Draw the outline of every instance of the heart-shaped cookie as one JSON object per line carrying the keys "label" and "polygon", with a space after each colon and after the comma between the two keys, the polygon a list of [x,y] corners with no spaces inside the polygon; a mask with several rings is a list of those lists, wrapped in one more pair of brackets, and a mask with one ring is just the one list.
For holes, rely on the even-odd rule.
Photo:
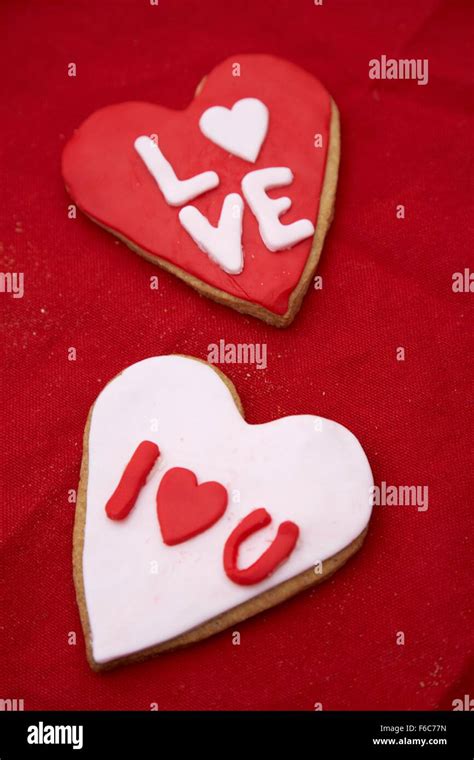
{"label": "heart-shaped cookie", "polygon": [[241,55],[224,61],[207,76],[187,109],[180,112],[147,103],[129,102],[108,106],[94,113],[75,132],[63,152],[62,170],[66,187],[77,205],[96,222],[115,234],[135,251],[172,272],[209,297],[278,326],[287,326],[294,317],[315,271],[333,210],[339,158],[339,125],[336,105],[318,80],[291,63],[266,55]]}
{"label": "heart-shaped cookie", "polygon": [[[331,575],[361,546],[370,516],[372,477],[367,458],[354,435],[336,422],[308,415],[281,418],[265,424],[247,425],[233,384],[211,365],[185,356],[152,357],[129,367],[106,386],[93,405],[86,428],[74,537],[74,576],[90,665],[99,670],[127,660],[138,659],[202,639],[273,605]],[[175,495],[174,508],[206,513],[206,523],[192,520],[166,544],[157,517],[162,486],[165,492],[166,510],[171,507],[164,483],[178,467],[193,474],[182,501]],[[212,485],[209,497],[220,501],[211,505],[205,497],[200,504],[188,497],[195,483]]]}

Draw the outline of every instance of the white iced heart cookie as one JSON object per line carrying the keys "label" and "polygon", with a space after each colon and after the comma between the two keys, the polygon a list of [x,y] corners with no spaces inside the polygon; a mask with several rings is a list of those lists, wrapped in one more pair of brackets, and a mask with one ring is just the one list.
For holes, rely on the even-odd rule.
{"label": "white iced heart cookie", "polygon": [[231,109],[220,106],[215,106],[207,109],[200,118],[199,125],[202,133],[213,142],[230,153],[252,163],[256,161],[268,130],[269,115],[268,110],[263,102],[255,98],[243,98],[235,103]]}
{"label": "white iced heart cookie", "polygon": [[[235,389],[225,377],[208,364],[189,357],[165,356],[150,358],[129,367],[106,386],[93,405],[86,428],[74,537],[74,576],[90,665],[97,670],[197,641],[273,605],[329,576],[361,546],[371,513],[370,491],[373,481],[368,461],[357,439],[343,425],[311,415],[287,417],[263,424],[246,424]],[[251,535],[247,529],[250,520],[261,520]],[[271,520],[261,521],[265,509]]]}

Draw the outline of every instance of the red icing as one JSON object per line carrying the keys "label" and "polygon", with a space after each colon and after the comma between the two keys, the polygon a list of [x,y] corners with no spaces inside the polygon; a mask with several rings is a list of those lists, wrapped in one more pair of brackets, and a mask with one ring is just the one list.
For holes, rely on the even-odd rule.
{"label": "red icing", "polygon": [[206,482],[198,485],[195,474],[190,470],[183,468],[173,468],[166,472],[161,481],[157,494],[157,512],[164,543],[168,545],[174,545],[185,541],[206,530],[220,518],[226,510],[228,497],[226,489],[219,482]]}
{"label": "red icing", "polygon": [[260,582],[270,575],[283,561],[287,559],[295,547],[299,534],[299,529],[297,525],[289,520],[280,524],[276,536],[271,544],[253,564],[244,569],[239,569],[237,565],[240,544],[253,533],[271,523],[271,516],[263,507],[253,511],[238,524],[226,541],[223,558],[225,572],[232,581],[241,585],[251,585]]}
{"label": "red icing", "polygon": [[118,485],[114,492],[106,504],[106,513],[109,518],[115,520],[122,520],[128,515],[135,503],[139,493],[145,482],[156,460],[160,454],[159,448],[156,444],[149,441],[143,441],[139,445],[132,456],[125,469]]}
{"label": "red icing", "polygon": [[[137,136],[158,134],[161,148],[181,180],[207,170],[217,171],[221,182],[217,188],[191,201],[213,224],[217,224],[225,195],[241,191],[241,179],[248,171],[268,167],[288,166],[294,174],[292,185],[268,192],[271,197],[290,196],[293,207],[281,218],[287,224],[303,217],[316,221],[325,170],[331,112],[329,94],[314,77],[291,63],[265,55],[239,55],[223,62],[210,73],[201,92],[183,112],[172,111],[157,105],[131,102],[106,107],[91,115],[74,134],[63,152],[62,170],[66,186],[78,206],[90,216],[153,255],[163,258],[210,285],[235,297],[257,303],[279,315],[287,312],[290,295],[298,283],[313,244],[310,238],[288,250],[275,253],[268,251],[260,237],[257,222],[246,203],[243,221],[244,270],[238,275],[227,274],[198,248],[180,224],[177,209],[168,205],[133,145]],[[243,97],[255,97],[263,101],[270,111],[269,129],[256,163],[252,164],[228,153],[203,136],[198,126],[199,119],[205,109],[215,105],[231,106]],[[232,64],[236,60],[241,64],[241,77],[232,77]],[[314,148],[315,133],[323,134],[323,148]]]}

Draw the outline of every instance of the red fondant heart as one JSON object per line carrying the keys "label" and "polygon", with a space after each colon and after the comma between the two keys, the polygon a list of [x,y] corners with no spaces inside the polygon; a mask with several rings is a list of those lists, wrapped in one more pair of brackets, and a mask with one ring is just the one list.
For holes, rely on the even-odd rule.
{"label": "red fondant heart", "polygon": [[162,478],[157,495],[157,514],[164,542],[168,545],[174,545],[185,541],[206,530],[216,522],[224,513],[227,505],[227,491],[219,482],[206,482],[198,485],[195,474],[190,470],[183,468],[171,468]]}
{"label": "red fondant heart", "polygon": [[[230,303],[243,311],[255,313],[255,304],[277,324],[288,324],[295,303],[299,303],[314,271],[329,220],[337,174],[338,144],[335,110],[328,92],[313,76],[288,62],[264,55],[242,55],[226,60],[207,76],[204,85],[186,110],[177,112],[153,104],[128,102],[103,108],[88,118],[76,132],[65,148],[63,156],[63,175],[70,194],[84,212],[152,260],[166,267],[215,299]],[[267,249],[260,236],[256,220],[246,203],[243,220],[244,270],[238,275],[228,274],[201,251],[179,222],[178,209],[168,205],[133,145],[139,135],[158,135],[160,146],[179,178],[184,179],[207,170],[215,170],[221,179],[218,187],[190,202],[217,226],[224,198],[230,193],[242,193],[241,180],[249,171],[270,167],[290,167],[295,179],[289,186],[269,191],[272,197],[289,196],[293,207],[281,217],[284,224],[306,217],[315,223],[317,245],[310,237],[288,250],[272,252]],[[199,129],[199,119],[206,109],[218,105],[230,108],[237,100],[250,97],[260,99],[269,109],[269,128],[256,162],[251,163],[228,153],[205,137]],[[330,139],[331,153],[327,162]]]}

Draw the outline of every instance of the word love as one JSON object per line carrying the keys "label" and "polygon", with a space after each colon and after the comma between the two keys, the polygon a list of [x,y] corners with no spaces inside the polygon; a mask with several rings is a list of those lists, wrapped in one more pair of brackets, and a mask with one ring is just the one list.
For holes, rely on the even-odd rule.
{"label": "word love", "polygon": [[[204,252],[227,273],[238,274],[244,269],[244,258],[242,239],[244,202],[240,193],[230,193],[224,199],[217,227],[210,224],[209,220],[194,206],[184,204],[217,187],[221,181],[215,171],[206,171],[186,179],[179,179],[157,143],[149,137],[142,135],[135,140],[134,146],[159,188],[168,204],[175,207],[184,206],[179,213],[180,223],[197,245]],[[309,219],[301,219],[289,224],[282,224],[279,217],[291,208],[291,201],[289,197],[270,198],[266,191],[288,185],[293,181],[293,173],[288,167],[271,167],[248,172],[241,181],[241,192],[258,222],[260,235],[266,247],[273,252],[288,249],[314,234],[314,226]],[[268,126],[268,110],[262,102],[253,98],[244,98],[236,103],[231,110],[217,106],[206,110],[200,120],[200,128],[204,135],[221,147],[245,160],[255,162],[266,134]]]}
{"label": "word love", "polygon": [[[208,529],[221,518],[227,507],[228,496],[225,487],[216,482],[206,482],[198,485],[196,475],[188,469],[176,467],[168,470],[161,480],[156,496],[158,520],[164,543],[173,546],[188,540]],[[241,543],[254,533],[271,523],[271,516],[264,508],[254,510],[235,527],[225,543],[223,557],[224,570],[231,581],[241,585],[250,585],[260,582],[270,575],[279,565],[289,557],[295,546],[299,535],[299,527],[291,521],[282,522],[272,543],[252,565],[244,569],[238,568],[238,556]],[[139,444],[126,466],[118,485],[106,505],[106,515],[113,520],[124,520],[132,509],[145,482],[160,454],[159,448],[154,442],[144,441]]]}

